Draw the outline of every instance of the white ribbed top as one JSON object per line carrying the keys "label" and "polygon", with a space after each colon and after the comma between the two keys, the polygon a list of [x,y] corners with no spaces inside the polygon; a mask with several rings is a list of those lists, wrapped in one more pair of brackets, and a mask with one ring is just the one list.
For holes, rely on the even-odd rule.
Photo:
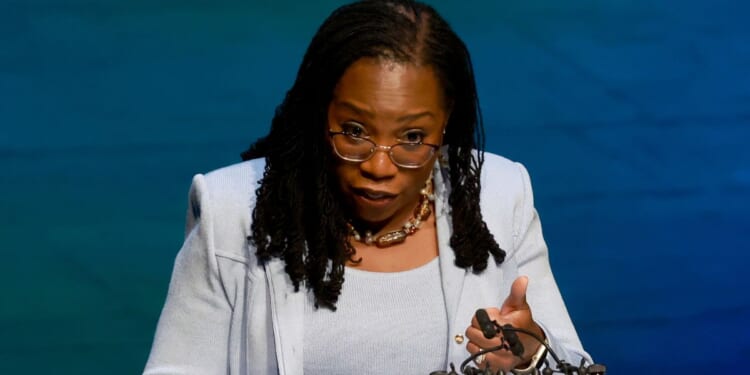
{"label": "white ribbed top", "polygon": [[326,309],[315,310],[311,303],[305,310],[304,374],[427,374],[432,371],[445,369],[447,353],[447,315],[441,284],[438,257],[426,264],[407,271],[387,273],[363,271],[351,268],[346,268],[342,292],[337,303],[337,312]]}

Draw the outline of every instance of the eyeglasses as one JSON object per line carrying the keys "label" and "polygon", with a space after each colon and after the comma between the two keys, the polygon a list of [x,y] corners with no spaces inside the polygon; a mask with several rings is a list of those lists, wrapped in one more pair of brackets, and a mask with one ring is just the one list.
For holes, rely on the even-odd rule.
{"label": "eyeglasses", "polygon": [[341,158],[347,161],[354,162],[363,162],[369,160],[378,149],[387,152],[392,162],[396,165],[403,168],[419,168],[423,166],[433,157],[440,146],[438,145],[421,142],[400,142],[390,146],[378,145],[370,139],[354,135],[346,131],[337,132],[329,130],[329,135],[335,153]]}

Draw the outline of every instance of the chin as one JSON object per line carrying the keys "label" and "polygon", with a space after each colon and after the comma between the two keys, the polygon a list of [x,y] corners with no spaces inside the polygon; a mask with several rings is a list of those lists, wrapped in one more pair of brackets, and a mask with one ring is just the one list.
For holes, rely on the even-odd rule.
{"label": "chin", "polygon": [[389,221],[389,219],[393,216],[392,213],[382,212],[383,211],[377,212],[365,212],[359,211],[355,214],[357,215],[356,220],[369,224],[376,227]]}

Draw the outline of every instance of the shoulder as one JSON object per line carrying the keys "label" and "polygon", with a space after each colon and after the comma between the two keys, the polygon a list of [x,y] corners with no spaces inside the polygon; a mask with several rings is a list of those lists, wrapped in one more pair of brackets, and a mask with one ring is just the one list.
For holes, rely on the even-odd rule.
{"label": "shoulder", "polygon": [[525,199],[530,190],[530,181],[528,173],[526,169],[522,164],[499,155],[488,152],[484,152],[484,161],[481,172],[481,178],[482,198],[486,197],[493,200],[501,197],[506,198]]}
{"label": "shoulder", "polygon": [[[205,174],[196,175],[196,178],[200,177],[203,182],[204,188],[211,199],[220,203],[232,203],[236,198],[247,199],[247,192],[250,188],[253,193],[259,181],[263,176],[265,162],[264,158],[251,160],[227,166],[211,171]],[[227,202],[227,198],[233,198]]]}
{"label": "shoulder", "polygon": [[255,159],[220,168],[204,174],[198,174],[193,177],[190,193],[188,219],[188,231],[192,221],[206,223],[212,243],[217,255],[224,256],[243,261],[247,261],[253,254],[247,248],[247,238],[250,234],[252,211],[255,204],[255,192],[263,175],[265,164],[264,159]]}
{"label": "shoulder", "polygon": [[484,152],[484,161],[481,172],[481,183],[480,204],[483,218],[489,229],[495,236],[501,248],[508,250],[513,248],[514,238],[521,229],[521,224],[529,207],[533,207],[533,195],[529,175],[525,167],[520,163],[492,153]]}

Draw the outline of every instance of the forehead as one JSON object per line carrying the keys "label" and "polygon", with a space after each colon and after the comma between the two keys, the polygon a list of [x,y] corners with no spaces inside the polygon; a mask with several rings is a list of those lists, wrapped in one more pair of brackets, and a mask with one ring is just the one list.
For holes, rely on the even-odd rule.
{"label": "forehead", "polygon": [[433,68],[429,66],[418,65],[411,63],[395,62],[391,60],[371,58],[363,58],[352,64],[344,73],[339,80],[334,90],[332,105],[336,107],[358,107],[373,116],[382,117],[404,116],[411,113],[428,111],[438,115],[445,111],[445,104],[442,88]]}

